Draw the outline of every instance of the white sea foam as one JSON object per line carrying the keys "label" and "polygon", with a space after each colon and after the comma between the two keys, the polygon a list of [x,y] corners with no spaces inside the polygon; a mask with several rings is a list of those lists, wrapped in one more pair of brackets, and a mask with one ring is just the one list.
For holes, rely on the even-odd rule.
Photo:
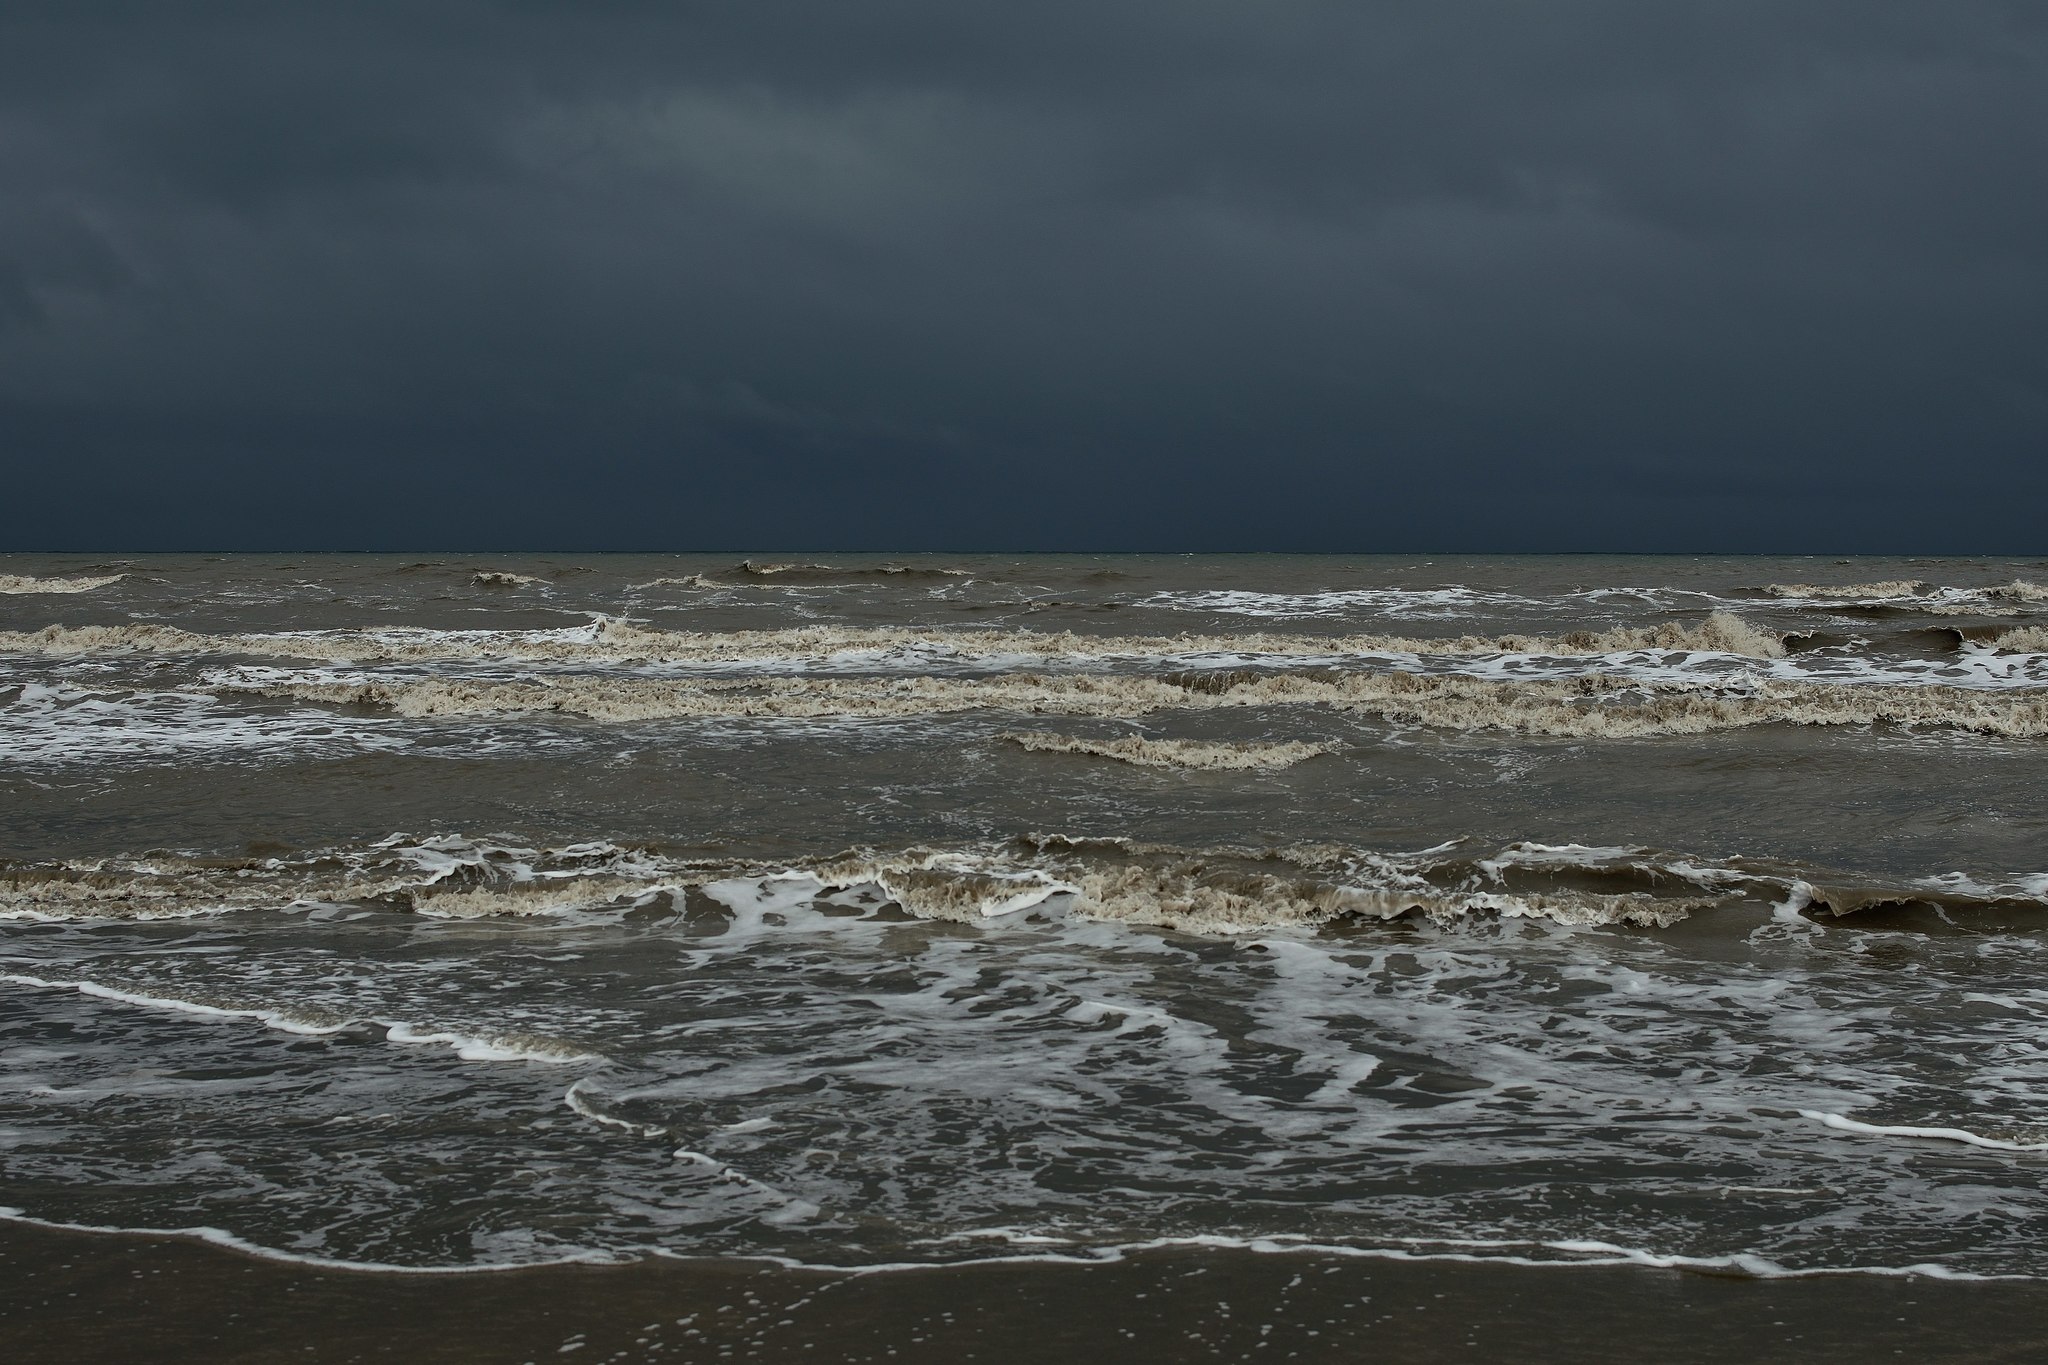
{"label": "white sea foam", "polygon": [[638,1136],[649,1137],[667,1136],[669,1130],[665,1126],[637,1123],[614,1116],[593,1105],[582,1093],[587,1077],[571,1084],[564,1094],[563,1101],[566,1106],[579,1115],[606,1126],[618,1128]]}
{"label": "white sea foam", "polygon": [[463,1060],[485,1062],[523,1061],[553,1065],[586,1064],[604,1061],[602,1057],[561,1041],[528,1035],[483,1036],[457,1031],[424,1027],[402,1021],[391,1022],[373,1021],[384,1025],[389,1042],[407,1045],[438,1045],[447,1047]]}
{"label": "white sea foam", "polygon": [[1918,884],[1946,898],[1986,903],[2003,903],[2037,901],[2048,905],[2048,873],[2025,874],[1999,879],[1982,879],[1958,871],[1922,879]]}
{"label": "white sea foam", "polygon": [[1471,615],[1485,610],[1541,608],[1546,602],[1519,594],[1450,585],[1421,589],[1379,588],[1332,589],[1312,592],[1284,593],[1241,590],[1163,591],[1134,604],[1143,607],[1272,618],[1328,617],[1366,611],[1397,619],[1445,619]]}
{"label": "white sea foam", "polygon": [[0,702],[0,760],[25,768],[68,767],[166,761],[270,761],[332,754],[402,750],[414,743],[388,720],[360,717],[344,720],[327,710],[251,711],[195,690],[93,688],[68,682],[20,684],[12,698]]}

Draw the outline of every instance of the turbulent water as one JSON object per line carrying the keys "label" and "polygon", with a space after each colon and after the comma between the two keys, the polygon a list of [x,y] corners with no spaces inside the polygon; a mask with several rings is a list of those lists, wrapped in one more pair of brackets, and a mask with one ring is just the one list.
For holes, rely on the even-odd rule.
{"label": "turbulent water", "polygon": [[1513,1259],[1707,1263],[1761,1272],[1932,1267],[1959,1274],[2043,1276],[2048,1193],[2048,561],[1616,558],[958,557],[9,558],[0,571],[0,1199],[26,1219],[109,1228],[190,1229],[288,1257],[425,1269],[674,1253],[873,1266],[1024,1255],[1094,1256],[1177,1239]]}

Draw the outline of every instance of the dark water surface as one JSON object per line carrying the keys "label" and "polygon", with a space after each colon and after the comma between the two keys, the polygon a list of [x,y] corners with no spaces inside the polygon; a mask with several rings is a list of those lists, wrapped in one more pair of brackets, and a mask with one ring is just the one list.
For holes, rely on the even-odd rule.
{"label": "dark water surface", "polygon": [[304,1262],[427,1269],[667,1256],[760,1256],[823,1267],[1117,1256],[1139,1247],[1323,1248],[1491,1260],[2042,1277],[2048,1165],[2047,937],[2048,561],[1703,558],[881,557],[149,557],[6,557],[0,578],[0,1203],[43,1223],[208,1235]]}

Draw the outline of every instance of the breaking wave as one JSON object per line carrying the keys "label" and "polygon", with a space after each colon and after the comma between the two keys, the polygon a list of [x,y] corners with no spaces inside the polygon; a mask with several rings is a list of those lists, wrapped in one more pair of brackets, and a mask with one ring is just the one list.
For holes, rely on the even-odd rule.
{"label": "breaking wave", "polygon": [[718,582],[700,574],[690,574],[680,577],[658,577],[648,582],[632,585],[635,591],[667,586],[701,589],[710,589],[730,586]]}
{"label": "breaking wave", "polygon": [[2048,601],[2048,587],[2017,579],[2004,585],[1976,588],[1934,586],[1920,580],[1892,580],[1847,584],[1769,584],[1758,590],[1789,605],[1804,605],[1838,611],[1857,611],[1882,614],[1894,611],[1907,611],[1939,615],[2014,615],[2019,608]]}
{"label": "breaking wave", "polygon": [[1128,719],[1164,711],[1277,706],[1319,706],[1451,730],[1496,731],[1565,738],[1623,738],[1694,734],[1781,723],[1818,726],[1927,725],[2013,739],[2048,737],[2048,700],[2036,689],[1990,692],[1946,685],[1841,685],[1789,680],[1677,685],[1606,675],[1507,681],[1456,676],[1322,671],[1278,674],[1240,670],[1187,672],[1157,676],[1012,674],[983,678],[934,677],[868,678],[769,677],[715,680],[590,677],[512,681],[435,678],[404,680],[320,680],[261,676],[217,678],[206,684],[212,692],[382,708],[413,719],[484,715],[562,715],[614,723],[695,718],[767,719],[906,718],[983,710]]}
{"label": "breaking wave", "polygon": [[441,631],[410,629],[256,634],[207,634],[157,624],[50,626],[34,631],[0,632],[0,651],[60,657],[110,653],[255,655],[339,662],[485,660],[561,663],[722,663],[827,657],[854,652],[913,651],[953,656],[1066,660],[1156,657],[1205,653],[1315,657],[1349,654],[1479,656],[1511,653],[1586,656],[1643,650],[1723,653],[1761,659],[1784,657],[1785,642],[1729,613],[1715,613],[1699,623],[1574,632],[1555,637],[1514,635],[1425,638],[1372,635],[1327,636],[1264,633],[1162,636],[1103,636],[1050,632],[894,627],[821,627],[723,632],[664,631],[605,616],[584,627],[550,631]]}
{"label": "breaking wave", "polygon": [[452,919],[559,914],[602,907],[657,893],[680,877],[727,875],[744,864],[650,858],[642,852],[601,842],[538,851],[448,836],[417,838],[397,835],[368,847],[320,852],[296,858],[201,858],[176,856],[0,863],[0,920],[156,920],[261,910],[308,911],[346,905],[375,907]]}
{"label": "breaking wave", "polygon": [[2023,627],[2003,632],[1993,637],[1988,643],[1990,648],[1999,651],[2017,653],[2035,653],[2048,652],[2048,627]]}
{"label": "breaking wave", "polygon": [[124,578],[123,574],[66,578],[42,578],[24,575],[0,574],[0,594],[18,595],[39,594],[69,594],[85,592],[110,585]]}
{"label": "breaking wave", "polygon": [[479,586],[512,587],[543,585],[548,581],[544,578],[503,571],[492,571],[488,570],[475,573],[470,581]]}
{"label": "breaking wave", "polygon": [[2048,875],[1979,879],[1958,873],[1914,879],[1883,879],[1741,859],[1707,860],[1636,848],[1514,843],[1489,854],[1457,841],[1417,853],[1385,853],[1334,844],[1192,847],[1060,834],[1030,834],[1003,841],[949,847],[846,851],[798,861],[669,855],[600,841],[539,850],[451,836],[394,836],[375,845],[288,858],[212,859],[164,857],[0,864],[0,919],[134,921],[244,912],[304,913],[348,907],[445,919],[576,917],[596,914],[677,917],[698,922],[698,932],[754,933],[782,922],[773,906],[793,907],[865,889],[866,914],[889,909],[918,918],[977,924],[1031,912],[1221,936],[1369,923],[1416,915],[1445,922],[1481,917],[1541,919],[1564,925],[1664,928],[1700,911],[1741,902],[1847,915],[1879,908],[1930,905],[1953,911],[2048,906]]}
{"label": "breaking wave", "polygon": [[1203,770],[1277,770],[1330,751],[1327,746],[1297,742],[1269,743],[1213,742],[1126,737],[1103,739],[1070,736],[1045,732],[1005,732],[997,737],[1030,751],[1078,754],[1109,758],[1141,766]]}
{"label": "breaking wave", "polygon": [[1768,584],[1762,590],[1777,598],[1828,600],[1881,600],[1916,597],[1926,585],[1918,580],[1887,580],[1870,583],[1827,585],[1805,584]]}

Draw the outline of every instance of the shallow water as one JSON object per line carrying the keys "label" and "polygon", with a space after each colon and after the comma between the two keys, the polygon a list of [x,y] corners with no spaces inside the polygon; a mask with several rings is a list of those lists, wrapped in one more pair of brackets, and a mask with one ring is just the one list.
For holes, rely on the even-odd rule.
{"label": "shallow water", "polygon": [[2048,756],[2048,562],[1629,558],[819,557],[778,569],[761,557],[10,557],[0,578],[0,1202],[40,1221],[128,1228],[200,1227],[278,1255],[413,1268],[667,1254],[748,1254],[839,1266],[1069,1254],[1196,1238],[1542,1260],[1677,1260],[1773,1271],[1934,1266],[1964,1274],[2039,1276],[2048,1148],[2043,828]]}

